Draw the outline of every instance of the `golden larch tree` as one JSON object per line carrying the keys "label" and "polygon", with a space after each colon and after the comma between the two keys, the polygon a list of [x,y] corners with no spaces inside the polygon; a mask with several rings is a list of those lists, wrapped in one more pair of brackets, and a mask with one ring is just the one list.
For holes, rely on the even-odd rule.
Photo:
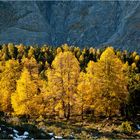
{"label": "golden larch tree", "polygon": [[34,98],[33,97],[37,95],[37,86],[31,78],[31,76],[27,68],[24,68],[20,78],[17,82],[16,90],[15,93],[12,94],[11,100],[12,106],[16,115],[30,115],[30,110],[29,110],[31,103],[30,105],[30,101]]}
{"label": "golden larch tree", "polygon": [[[80,69],[78,60],[75,57],[70,51],[65,51],[67,52],[61,52],[57,55],[52,63],[52,67],[54,71],[53,72],[53,76],[48,74],[48,78],[49,88],[51,88],[53,87],[53,93],[57,94],[60,96],[60,100],[58,103],[56,108],[62,108],[60,109],[64,114],[64,115],[68,120],[69,118],[72,110],[71,110],[74,105],[75,96],[76,92],[77,82],[79,74]],[[54,84],[56,86],[53,86]]]}
{"label": "golden larch tree", "polygon": [[8,60],[10,61],[6,61],[5,65],[5,69],[4,70],[1,74],[0,85],[0,110],[5,112],[6,113],[10,113],[12,111],[11,102],[11,95],[14,91],[15,93],[16,87],[16,80],[19,79],[20,75],[20,72],[21,68],[18,62],[19,61],[13,60]]}
{"label": "golden larch tree", "polygon": [[126,74],[124,74],[124,69],[122,61],[116,56],[114,51],[112,47],[108,47],[102,54],[99,61],[97,63],[95,68],[94,69],[94,76],[97,88],[96,86],[96,88],[94,96],[95,100],[94,101],[94,107],[96,112],[101,113],[107,116],[110,116],[116,114],[119,110],[121,102],[122,103],[126,101],[127,99],[128,94],[127,87],[127,81]]}
{"label": "golden larch tree", "polygon": [[80,114],[82,119],[84,118],[84,112],[85,112],[89,109],[90,109],[91,106],[90,105],[91,97],[89,92],[91,91],[90,88],[91,88],[89,80],[87,74],[83,72],[80,72],[80,74],[78,80],[77,90],[76,99],[76,103],[75,108],[76,106],[76,110],[75,112],[79,114]]}

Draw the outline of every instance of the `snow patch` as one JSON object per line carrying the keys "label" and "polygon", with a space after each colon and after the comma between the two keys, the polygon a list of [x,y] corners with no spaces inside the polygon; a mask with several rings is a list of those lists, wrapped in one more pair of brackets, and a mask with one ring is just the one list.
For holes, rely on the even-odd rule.
{"label": "snow patch", "polygon": [[17,130],[13,129],[13,132],[17,134],[19,133]]}
{"label": "snow patch", "polygon": [[54,133],[47,133],[51,136],[54,136]]}
{"label": "snow patch", "polygon": [[54,136],[55,139],[62,139],[62,136]]}
{"label": "snow patch", "polygon": [[29,132],[25,131],[23,135],[25,136],[29,136]]}
{"label": "snow patch", "polygon": [[138,124],[137,123],[137,127],[140,131],[140,125]]}

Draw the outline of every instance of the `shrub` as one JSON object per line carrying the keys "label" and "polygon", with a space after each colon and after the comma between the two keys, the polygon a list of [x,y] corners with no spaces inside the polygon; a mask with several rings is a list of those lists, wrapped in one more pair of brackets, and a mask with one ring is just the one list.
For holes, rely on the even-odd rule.
{"label": "shrub", "polygon": [[132,133],[132,130],[131,123],[127,121],[123,122],[122,123],[119,127],[121,131],[121,132],[128,133]]}
{"label": "shrub", "polygon": [[19,118],[17,117],[12,117],[8,119],[7,122],[8,123],[15,125],[20,125],[20,123],[21,123]]}

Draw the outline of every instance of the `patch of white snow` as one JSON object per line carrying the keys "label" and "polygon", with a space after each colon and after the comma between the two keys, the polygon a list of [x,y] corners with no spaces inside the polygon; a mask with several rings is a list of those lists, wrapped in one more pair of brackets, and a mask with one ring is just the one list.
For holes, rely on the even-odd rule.
{"label": "patch of white snow", "polygon": [[51,136],[54,136],[54,133],[47,133]]}
{"label": "patch of white snow", "polygon": [[17,134],[19,133],[17,130],[13,129],[13,132]]}
{"label": "patch of white snow", "polygon": [[23,140],[21,138],[13,137],[13,140]]}
{"label": "patch of white snow", "polygon": [[17,138],[25,139],[29,137],[28,136],[22,135]]}
{"label": "patch of white snow", "polygon": [[140,129],[140,125],[138,124],[137,123],[137,128]]}
{"label": "patch of white snow", "polygon": [[55,139],[62,139],[62,136],[54,136]]}
{"label": "patch of white snow", "polygon": [[25,131],[23,135],[26,136],[30,135],[29,134],[29,132]]}

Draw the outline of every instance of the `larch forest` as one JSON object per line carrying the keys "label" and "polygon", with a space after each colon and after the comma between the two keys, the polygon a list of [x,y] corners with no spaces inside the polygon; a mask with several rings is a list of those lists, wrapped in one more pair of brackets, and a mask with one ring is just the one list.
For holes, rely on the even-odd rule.
{"label": "larch forest", "polygon": [[[66,44],[56,48],[46,45],[40,47],[36,46],[24,46],[23,44],[15,45],[12,43],[7,44],[0,45],[0,106],[1,122],[5,122],[15,126],[15,128],[19,128],[23,131],[22,125],[32,125],[24,127],[30,131],[40,131],[44,125],[51,130],[46,129],[45,137],[41,137],[40,133],[34,138],[51,138],[49,131],[56,131],[55,133],[61,135],[63,130],[58,130],[54,127],[51,128],[47,123],[51,122],[55,124],[63,122],[69,135],[74,131],[74,128],[66,128],[72,123],[78,126],[80,130],[75,131],[77,138],[86,139],[95,139],[87,133],[88,128],[85,124],[91,123],[89,131],[92,131],[92,126],[95,130],[95,125],[99,124],[103,127],[110,126],[109,122],[115,126],[111,131],[110,138],[123,138],[123,136],[118,137],[117,133],[123,133],[125,134],[124,138],[137,138],[139,135],[135,132],[138,132],[137,128],[138,124],[140,109],[140,63],[140,55],[136,52],[130,52],[114,49],[111,45],[100,49],[92,48],[94,47],[81,49],[75,46],[69,46]],[[104,135],[100,138],[103,138],[107,136],[99,133],[98,135]],[[65,139],[70,138],[64,134],[63,133]],[[10,136],[4,137],[2,134],[2,138],[7,138]],[[60,127],[62,123],[57,126]],[[84,129],[87,129],[85,133]]]}

